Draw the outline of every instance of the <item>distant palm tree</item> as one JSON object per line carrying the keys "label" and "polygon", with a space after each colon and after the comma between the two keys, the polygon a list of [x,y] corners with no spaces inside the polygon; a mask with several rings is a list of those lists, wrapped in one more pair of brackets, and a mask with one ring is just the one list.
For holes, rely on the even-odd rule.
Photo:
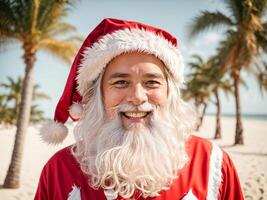
{"label": "distant palm tree", "polygon": [[259,72],[259,76],[260,86],[262,90],[264,88],[265,91],[267,91],[267,72],[261,72],[260,74]]}
{"label": "distant palm tree", "polygon": [[214,103],[216,107],[216,123],[215,130],[214,139],[219,139],[222,137],[221,132],[221,105],[219,95],[219,90],[222,90],[226,95],[230,93],[233,94],[233,85],[229,79],[225,78],[226,72],[221,68],[221,64],[220,59],[219,60],[216,56],[212,56],[207,62],[207,66],[202,72],[203,76],[206,77],[206,82],[209,88],[214,95],[215,99]]}
{"label": "distant palm tree", "polygon": [[185,90],[183,92],[183,98],[187,100],[193,99],[196,109],[199,114],[199,119],[197,124],[196,131],[198,131],[202,124],[210,98],[211,93],[209,90],[206,78],[202,71],[206,68],[207,68],[207,64],[204,61],[201,56],[197,55],[193,55],[193,61],[188,64],[190,66],[191,70],[189,74],[187,75],[186,86]]}
{"label": "distant palm tree", "polygon": [[6,99],[6,95],[4,95],[0,94],[0,125],[2,120],[2,119],[6,118],[7,120],[7,116],[8,112],[7,114],[6,103],[7,103]]}
{"label": "distant palm tree", "polygon": [[[19,110],[19,106],[21,102],[21,93],[23,85],[23,81],[21,77],[18,77],[16,81],[12,78],[8,76],[7,78],[7,82],[5,83],[1,83],[0,85],[4,90],[3,94],[0,95],[4,97],[1,106],[0,104],[0,109],[3,114],[1,114],[0,119],[0,124],[2,123],[6,124],[15,125],[16,123],[17,117]],[[40,110],[37,105],[31,105],[31,109],[30,120],[31,123],[36,123],[45,120],[43,111]],[[46,99],[50,99],[50,97],[45,94],[38,91],[40,87],[38,84],[34,84],[33,93],[33,99],[32,97],[33,102],[37,100]]]}
{"label": "distant palm tree", "polygon": [[78,44],[81,40],[81,38],[77,36],[72,36],[75,30],[74,27],[61,21],[67,14],[67,6],[69,5],[69,1],[61,0],[34,0],[30,1],[12,0],[0,0],[0,47],[14,41],[18,41],[22,43],[22,48],[24,52],[23,57],[25,65],[25,74],[18,117],[17,124],[17,128],[15,142],[11,161],[3,187],[8,188],[15,188],[19,187],[21,162],[22,158],[24,141],[27,128],[29,122],[33,87],[34,64],[36,60],[36,54],[38,50],[46,50],[61,59],[70,63],[78,49]]}
{"label": "distant palm tree", "polygon": [[30,123],[35,124],[37,124],[46,120],[46,118],[44,116],[44,111],[40,110],[38,105],[35,104],[31,106],[31,110]]}
{"label": "distant palm tree", "polygon": [[[219,90],[223,91],[227,94],[231,92],[232,86],[230,83],[230,81],[224,78],[225,72],[221,70],[219,61],[216,56],[210,57],[208,61],[204,61],[199,55],[193,55],[193,61],[188,64],[192,69],[189,75],[187,75],[188,78],[186,86],[187,86],[183,96],[187,99],[194,99],[195,105],[199,104],[203,104],[203,108],[202,112],[200,116],[199,123],[196,130],[198,130],[202,124],[206,109],[209,102],[213,102],[216,107],[216,122],[214,138],[216,139],[221,138],[221,105],[219,95]],[[213,94],[215,98],[215,102],[211,99]]]}
{"label": "distant palm tree", "polygon": [[231,75],[234,81],[234,90],[236,109],[236,132],[234,144],[244,144],[243,131],[243,127],[241,117],[239,86],[240,82],[240,74],[243,68],[251,67],[255,56],[259,55],[261,49],[267,52],[267,38],[266,36],[267,24],[265,16],[267,8],[267,0],[223,0],[228,10],[229,16],[219,11],[213,12],[207,11],[203,11],[195,18],[190,26],[189,37],[194,37],[200,33],[216,27],[225,27],[226,29],[222,47],[219,52],[220,58],[224,63],[223,68],[229,67],[231,70]]}
{"label": "distant palm tree", "polygon": [[253,73],[256,77],[257,81],[258,79],[259,86],[261,90],[261,92],[266,91],[267,91],[267,63],[264,61],[262,61],[261,64],[256,64],[257,70],[254,70]]}
{"label": "distant palm tree", "polygon": [[6,96],[6,101],[5,105],[6,107],[8,102],[9,104],[11,100],[12,101],[16,104],[13,106],[15,109],[15,117],[18,112],[19,106],[21,100],[21,96],[22,84],[23,81],[21,77],[18,77],[17,81],[15,81],[12,77],[8,76],[7,79],[8,80],[7,83],[1,83],[0,86],[6,90],[8,90],[8,94]]}

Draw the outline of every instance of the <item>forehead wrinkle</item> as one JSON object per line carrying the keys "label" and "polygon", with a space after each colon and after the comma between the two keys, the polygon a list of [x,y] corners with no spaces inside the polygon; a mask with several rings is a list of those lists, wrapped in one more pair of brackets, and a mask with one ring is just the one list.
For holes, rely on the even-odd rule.
{"label": "forehead wrinkle", "polygon": [[[108,71],[109,76],[108,74],[107,80],[110,80],[114,78],[126,78],[137,77],[142,78],[140,77],[147,78],[159,78],[163,79],[167,81],[168,68],[167,70],[167,68],[161,60],[154,56],[157,60],[149,58],[147,56],[151,57],[151,55],[149,55],[137,54],[138,55],[139,55],[136,59],[136,54],[134,53],[131,54],[121,55],[112,60],[107,66],[107,67],[104,72],[104,73]],[[156,67],[160,69],[150,71],[150,66],[158,66]],[[155,75],[151,75],[155,73],[156,74],[156,73],[161,74],[161,77]],[[145,75],[147,74],[145,73],[151,73],[149,74]],[[111,66],[112,70],[110,68]]]}
{"label": "forehead wrinkle", "polygon": [[117,72],[113,73],[109,76],[109,79],[116,78],[123,78],[128,77],[131,75],[129,73]]}
{"label": "forehead wrinkle", "polygon": [[[164,75],[163,75],[160,73],[154,72],[156,73],[151,72],[153,73],[146,73],[141,76],[145,78],[150,78],[163,79],[165,78]],[[118,78],[127,78],[131,77],[131,75],[127,73],[117,72],[114,73],[109,76],[109,79]]]}
{"label": "forehead wrinkle", "polygon": [[157,78],[164,79],[164,76],[160,73],[148,73],[144,74],[145,77],[150,78]]}

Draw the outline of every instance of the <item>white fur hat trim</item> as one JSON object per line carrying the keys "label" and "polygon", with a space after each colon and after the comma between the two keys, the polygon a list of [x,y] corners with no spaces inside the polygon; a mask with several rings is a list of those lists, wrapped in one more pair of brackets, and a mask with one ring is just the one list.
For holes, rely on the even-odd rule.
{"label": "white fur hat trim", "polygon": [[106,35],[89,47],[87,47],[83,53],[84,58],[83,58],[78,70],[78,74],[76,78],[78,85],[77,89],[81,96],[85,94],[88,89],[88,87],[99,75],[110,61],[115,57],[123,53],[136,51],[141,52],[152,54],[161,60],[165,64],[167,68],[174,77],[177,84],[181,84],[183,81],[183,60],[181,55],[178,49],[172,43],[162,36],[156,34],[156,33],[142,29],[122,29]]}

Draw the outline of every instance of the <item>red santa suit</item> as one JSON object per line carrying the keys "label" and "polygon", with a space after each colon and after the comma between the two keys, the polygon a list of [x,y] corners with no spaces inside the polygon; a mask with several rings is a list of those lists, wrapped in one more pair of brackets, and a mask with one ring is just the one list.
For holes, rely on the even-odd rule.
{"label": "red santa suit", "polygon": [[[64,124],[71,115],[72,120],[77,120],[84,114],[83,109],[85,108],[84,103],[88,101],[88,92],[90,88],[105,69],[108,63],[115,57],[128,52],[142,52],[153,55],[160,59],[166,68],[166,75],[170,73],[172,78],[168,82],[170,93],[175,91],[183,82],[183,60],[178,47],[176,38],[166,31],[152,26],[137,22],[110,18],[106,18],[98,25],[95,28],[86,38],[74,59],[63,93],[57,105],[54,118],[54,122],[48,124],[41,129],[41,135],[43,140],[51,144],[56,144],[62,142],[66,136],[68,131]],[[157,200],[177,200],[181,199],[185,200],[204,199],[212,200],[219,199],[243,199],[241,190],[237,174],[232,162],[226,153],[221,150],[215,145],[203,139],[192,136],[187,142],[186,146],[189,157],[188,163],[178,172],[178,176],[172,183],[169,189],[165,191],[161,191],[160,196],[147,198]],[[99,190],[95,190],[88,185],[89,177],[82,172],[79,165],[70,152],[71,147],[67,147],[54,155],[45,166],[42,172],[35,198],[37,200],[44,200],[48,199],[53,200],[80,199],[101,200],[122,199],[122,198],[109,195],[108,191]],[[137,190],[133,198],[139,200],[143,199]],[[159,162],[165,162],[163,157],[162,160],[155,161],[155,165]],[[98,117],[98,115],[92,117]]]}
{"label": "red santa suit", "polygon": [[[158,197],[150,197],[145,199],[153,200],[202,200],[206,199],[211,200],[219,199],[236,200],[244,199],[243,198],[242,192],[236,170],[232,162],[227,153],[223,152],[219,147],[204,139],[195,136],[191,136],[186,143],[187,152],[189,156],[189,161],[178,174],[178,178],[175,179],[168,190],[162,191]],[[88,181],[89,177],[82,172],[78,164],[70,151],[71,147],[67,147],[56,153],[47,163],[44,167],[40,179],[36,194],[34,200],[69,200],[73,199],[92,200],[109,200],[113,199],[122,200],[123,198],[108,195],[108,192],[101,189],[95,190],[88,185]],[[137,191],[132,199],[144,199]]]}

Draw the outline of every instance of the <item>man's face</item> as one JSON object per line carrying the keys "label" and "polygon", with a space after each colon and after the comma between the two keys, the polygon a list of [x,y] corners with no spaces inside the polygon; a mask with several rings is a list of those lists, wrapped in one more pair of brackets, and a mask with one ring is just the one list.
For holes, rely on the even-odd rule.
{"label": "man's face", "polygon": [[[118,113],[116,107],[122,104],[129,104],[135,106],[139,106],[145,103],[149,103],[161,108],[166,104],[167,98],[167,82],[164,70],[165,67],[163,63],[153,55],[138,53],[127,53],[114,58],[107,66],[102,81],[102,90],[104,98],[104,105],[106,113],[109,119],[115,118]],[[124,127],[128,127],[134,123],[140,123],[147,124],[152,112],[145,112],[136,108],[129,111],[119,113]]]}

